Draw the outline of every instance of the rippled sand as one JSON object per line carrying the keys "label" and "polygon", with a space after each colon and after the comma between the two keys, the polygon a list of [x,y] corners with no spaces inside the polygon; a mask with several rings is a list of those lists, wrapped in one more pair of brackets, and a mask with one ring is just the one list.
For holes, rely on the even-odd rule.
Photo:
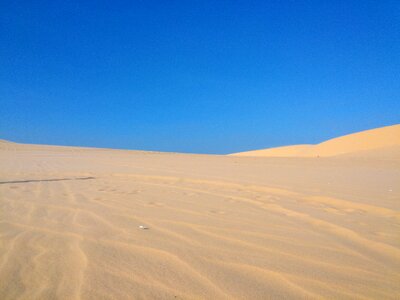
{"label": "rippled sand", "polygon": [[[400,164],[398,159],[360,158],[277,158],[217,156],[24,145],[1,142],[0,147],[0,299],[285,299],[400,299]],[[148,226],[147,230],[139,229],[140,225]]]}

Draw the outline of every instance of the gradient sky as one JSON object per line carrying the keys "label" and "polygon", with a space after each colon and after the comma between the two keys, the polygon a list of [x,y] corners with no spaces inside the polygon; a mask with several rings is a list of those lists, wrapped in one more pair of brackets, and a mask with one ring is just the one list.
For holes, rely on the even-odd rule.
{"label": "gradient sky", "polygon": [[400,123],[400,1],[266,1],[204,1],[98,1],[5,1],[0,2],[0,138],[18,142],[205,153],[225,153],[299,143],[317,143],[330,138],[371,128]]}

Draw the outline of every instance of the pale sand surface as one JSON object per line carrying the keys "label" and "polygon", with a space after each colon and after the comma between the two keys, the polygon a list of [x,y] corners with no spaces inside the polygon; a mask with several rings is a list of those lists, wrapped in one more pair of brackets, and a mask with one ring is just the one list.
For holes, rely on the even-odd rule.
{"label": "pale sand surface", "polygon": [[[324,299],[400,299],[400,163],[397,149],[383,151],[384,158],[377,149],[371,155],[327,158],[271,158],[199,155],[25,145],[0,142],[0,299]],[[148,230],[139,230],[138,225],[149,226]]]}
{"label": "pale sand surface", "polygon": [[352,154],[356,153],[359,156],[369,156],[371,152],[375,152],[379,150],[378,157],[387,156],[389,151],[391,156],[395,150],[398,156],[400,153],[400,124],[389,126],[363,131],[332,139],[316,145],[297,145],[280,147],[257,150],[236,153],[230,154],[234,156],[251,156],[274,157],[328,157]]}

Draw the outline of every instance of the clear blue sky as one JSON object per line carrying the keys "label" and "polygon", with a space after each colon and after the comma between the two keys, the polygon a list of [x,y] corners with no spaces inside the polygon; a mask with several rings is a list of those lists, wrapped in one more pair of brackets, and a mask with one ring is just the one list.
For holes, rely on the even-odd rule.
{"label": "clear blue sky", "polygon": [[206,153],[224,153],[299,143],[316,143],[339,135],[400,122],[400,1],[335,0],[317,1],[205,1],[144,1],[0,1],[0,138],[19,142]]}

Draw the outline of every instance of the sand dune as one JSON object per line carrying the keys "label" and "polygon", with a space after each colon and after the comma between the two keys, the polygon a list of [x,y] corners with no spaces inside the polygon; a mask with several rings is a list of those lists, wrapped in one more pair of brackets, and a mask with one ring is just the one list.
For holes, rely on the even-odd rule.
{"label": "sand dune", "polygon": [[[379,158],[380,149],[387,147],[359,146],[370,154],[359,160],[355,152],[349,156],[310,158],[275,158],[201,155],[30,145],[1,142],[0,147],[0,299],[394,299],[400,299],[400,162],[394,157],[397,152],[395,143],[385,161]],[[326,154],[339,152],[350,144],[360,145],[350,136],[337,141],[332,140],[319,148]],[[400,127],[395,126],[384,130],[389,135]],[[295,151],[308,151],[308,147],[300,146]],[[368,138],[377,131],[363,134]],[[146,226],[147,230],[139,229],[140,224]],[[335,151],[327,149],[330,143]]]}
{"label": "sand dune", "polygon": [[0,139],[0,144],[1,146],[0,147],[4,146],[3,147],[8,144],[12,144],[14,143],[6,140]]}
{"label": "sand dune", "polygon": [[354,153],[359,156],[363,156],[365,154],[368,156],[374,152],[379,156],[379,151],[386,157],[393,150],[395,150],[396,156],[400,147],[400,124],[355,133],[332,139],[316,145],[300,145],[288,146],[258,150],[237,153],[231,154],[235,156],[254,156],[277,157],[325,157],[343,155]]}

